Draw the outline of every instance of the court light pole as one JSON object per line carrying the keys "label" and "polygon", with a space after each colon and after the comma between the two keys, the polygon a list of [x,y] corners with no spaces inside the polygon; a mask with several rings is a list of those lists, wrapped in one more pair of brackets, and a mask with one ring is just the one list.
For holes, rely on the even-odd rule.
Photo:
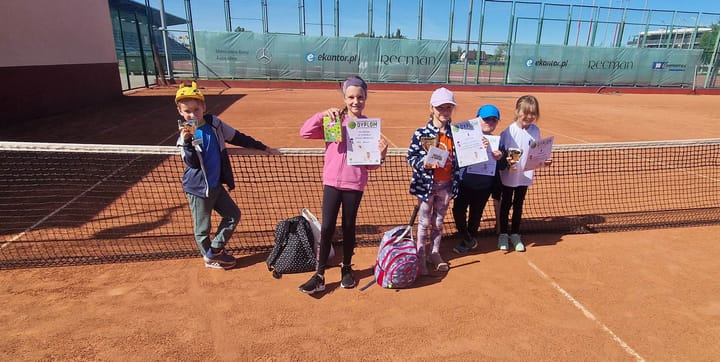
{"label": "court light pole", "polygon": [[160,30],[162,35],[163,47],[164,51],[167,74],[169,79],[174,79],[172,67],[171,56],[168,46],[168,39],[166,21],[165,13],[164,0],[159,0],[160,12],[160,16],[161,26]]}
{"label": "court light pole", "polygon": [[232,26],[231,16],[230,5],[230,0],[224,0],[224,10],[225,14],[226,30],[227,32],[231,32],[233,31]]}
{"label": "court light pole", "polygon": [[710,66],[708,70],[708,74],[705,79],[704,87],[709,88],[711,84],[713,84],[717,76],[717,70],[718,54],[720,51],[719,47],[720,43],[720,31],[718,31],[716,36],[714,48],[710,62]]}

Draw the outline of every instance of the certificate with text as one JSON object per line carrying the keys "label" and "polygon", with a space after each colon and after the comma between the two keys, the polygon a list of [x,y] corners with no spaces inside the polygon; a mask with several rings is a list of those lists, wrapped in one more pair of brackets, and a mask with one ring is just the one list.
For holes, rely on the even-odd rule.
{"label": "certificate with text", "polygon": [[381,119],[377,118],[367,118],[363,119],[353,119],[348,121],[346,129],[347,135],[347,163],[350,165],[379,165],[381,162],[381,154],[378,146],[381,136]]}
{"label": "certificate with text", "polygon": [[434,165],[439,168],[444,167],[448,159],[449,155],[449,151],[435,146],[431,146],[428,150],[425,159],[424,163],[427,165]]}
{"label": "certificate with text", "polygon": [[488,153],[483,141],[483,133],[479,118],[475,118],[463,122],[452,124],[452,128],[453,142],[457,157],[459,167],[463,167],[487,161],[488,159]]}
{"label": "certificate with text", "polygon": [[554,136],[550,136],[539,141],[533,142],[530,144],[528,153],[523,170],[533,170],[538,168],[543,167],[546,160],[550,159],[553,145],[554,141]]}
{"label": "certificate with text", "polygon": [[487,139],[490,145],[489,156],[490,157],[492,157],[491,154],[492,151],[496,151],[499,150],[500,140],[500,136],[494,135],[483,135],[483,137]]}
{"label": "certificate with text", "polygon": [[471,174],[494,176],[496,171],[497,162],[493,156],[491,151],[499,149],[500,136],[490,135],[484,135],[482,136],[488,140],[490,146],[486,149],[488,157],[487,161],[471,165],[467,167],[467,172]]}

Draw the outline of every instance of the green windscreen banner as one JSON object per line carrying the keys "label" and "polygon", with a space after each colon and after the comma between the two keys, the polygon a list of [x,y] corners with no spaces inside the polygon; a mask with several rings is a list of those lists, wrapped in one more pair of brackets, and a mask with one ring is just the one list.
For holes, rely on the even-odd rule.
{"label": "green windscreen banner", "polygon": [[510,50],[507,83],[514,84],[552,84],[585,85],[591,84],[627,86],[680,86],[693,84],[696,68],[700,64],[702,51],[697,49],[637,48],[605,48],[525,44],[513,44]]}
{"label": "green windscreen banner", "polygon": [[447,82],[450,62],[449,41],[342,37],[322,37],[246,32],[227,33],[199,31],[195,33],[196,49],[200,76],[210,78],[253,79],[291,79],[316,80],[343,79],[349,75],[359,75],[369,81],[386,82],[438,83]]}

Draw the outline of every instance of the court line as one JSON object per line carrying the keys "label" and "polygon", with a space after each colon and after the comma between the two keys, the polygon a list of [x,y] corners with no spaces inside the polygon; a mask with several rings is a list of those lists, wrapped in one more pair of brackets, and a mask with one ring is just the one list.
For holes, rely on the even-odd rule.
{"label": "court line", "polygon": [[[105,177],[77,195],[67,202],[45,216],[35,223],[5,242],[0,247],[0,251],[14,242],[18,240],[30,232],[34,230],[50,218],[74,202],[99,186],[109,179],[128,167],[141,157],[143,155],[139,155]],[[174,133],[158,143],[161,144],[176,136],[177,133]]]}
{"label": "court line", "polygon": [[1,245],[0,246],[0,250],[4,249],[7,246],[21,238],[29,232],[32,231],[42,224],[47,220],[89,192],[94,189],[101,184],[110,177],[114,176],[118,172],[116,171],[96,183],[67,202],[56,209],[32,225],[10,239]]}
{"label": "court line", "polygon": [[542,128],[543,132],[543,134],[550,133],[552,133],[557,136],[562,136],[579,142],[586,143],[590,143],[592,142],[582,139],[581,139],[567,135],[562,133],[556,132],[550,129],[544,128]]}
{"label": "court line", "polygon": [[398,147],[391,139],[387,137],[381,132],[381,137],[385,139],[388,145],[388,148],[398,148]]}
{"label": "court line", "polygon": [[529,266],[535,270],[542,278],[546,280],[561,294],[578,309],[589,319],[594,322],[610,335],[613,340],[619,345],[630,355],[634,357],[638,361],[645,361],[645,359],[641,356],[608,327],[597,319],[594,315],[577,300],[573,297],[557,283],[549,278],[542,270],[529,260],[528,261],[526,256],[526,260]]}

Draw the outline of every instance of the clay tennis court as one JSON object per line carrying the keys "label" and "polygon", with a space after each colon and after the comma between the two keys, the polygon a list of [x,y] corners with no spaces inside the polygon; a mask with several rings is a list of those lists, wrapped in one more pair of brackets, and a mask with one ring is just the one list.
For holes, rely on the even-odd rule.
{"label": "clay tennis court", "polygon": [[[720,354],[720,288],[717,283],[720,225],[579,234],[555,233],[525,234],[527,253],[498,252],[494,236],[481,237],[479,249],[459,257],[449,250],[458,242],[451,234],[444,238],[443,255],[450,259],[451,271],[421,278],[414,289],[394,291],[374,286],[365,291],[339,288],[340,268],[328,269],[326,293],[309,297],[296,290],[311,274],[292,274],[273,280],[265,265],[266,254],[240,255],[238,268],[228,271],[206,270],[199,258],[0,271],[0,323],[0,360],[438,360],[711,360]],[[556,144],[718,138],[717,124],[717,96],[665,94],[582,94],[539,92],[542,116],[539,122],[543,136],[554,135]],[[173,88],[140,90],[113,104],[82,110],[78,114],[50,117],[2,127],[2,140],[61,142],[166,145],[174,143],[176,118],[172,100]],[[216,88],[206,88],[209,110],[238,129],[274,147],[322,147],[322,142],[300,139],[298,129],[310,114],[342,103],[338,90],[273,88]],[[383,132],[397,148],[406,148],[413,130],[425,123],[431,90],[374,90],[371,83],[366,115],[383,118]],[[501,109],[500,131],[509,124],[515,99],[526,92],[476,92],[465,90],[455,92],[458,105],[453,119],[470,119],[481,104],[493,103]],[[376,247],[358,247],[352,262],[361,286],[371,280]],[[58,124],[65,125],[39,137],[36,131]],[[364,200],[360,212],[370,212],[372,206]],[[708,161],[717,163],[717,155],[708,155]]]}

